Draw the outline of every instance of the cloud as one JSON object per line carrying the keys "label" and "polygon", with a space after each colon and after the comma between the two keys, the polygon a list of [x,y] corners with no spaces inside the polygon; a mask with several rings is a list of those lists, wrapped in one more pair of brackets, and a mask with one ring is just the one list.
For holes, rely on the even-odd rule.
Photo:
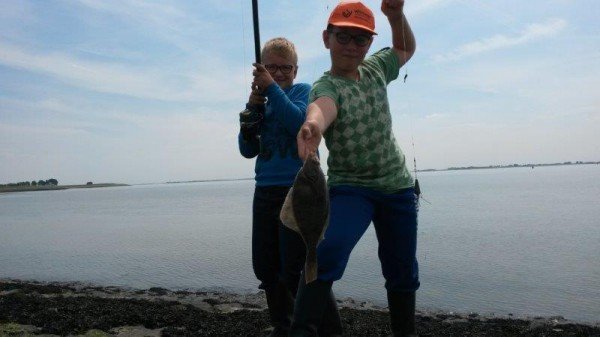
{"label": "cloud", "polygon": [[434,113],[425,116],[425,119],[434,121],[442,119],[446,117],[446,114]]}
{"label": "cloud", "polygon": [[144,98],[169,98],[169,94],[163,90],[159,92],[150,84],[159,80],[156,75],[151,75],[145,72],[139,72],[112,64],[86,61],[61,53],[35,54],[18,47],[0,42],[0,64],[10,67],[53,76],[70,83],[100,92],[121,94],[125,93],[135,97]]}
{"label": "cloud", "polygon": [[543,23],[530,24],[521,34],[512,37],[499,34],[492,37],[469,43],[462,45],[450,53],[434,56],[434,62],[440,62],[455,61],[463,58],[480,54],[495,50],[507,48],[533,41],[542,38],[555,35],[561,31],[567,26],[567,22],[562,19],[551,19]]}
{"label": "cloud", "polygon": [[252,177],[254,162],[240,157],[237,148],[237,124],[227,123],[197,115],[177,113],[161,116],[144,116],[122,113],[113,117],[135,127],[115,135],[89,132],[73,123],[62,125],[55,123],[48,125],[19,125],[0,123],[0,134],[4,135],[0,141],[0,176],[8,182],[25,180],[40,176],[55,175],[61,181],[69,181],[74,183],[90,180],[136,183],[156,182],[177,180],[212,179]]}
{"label": "cloud", "polygon": [[147,29],[152,32],[153,36],[157,37],[173,45],[182,50],[191,51],[197,47],[194,41],[197,32],[206,31],[210,31],[210,26],[209,21],[200,21],[196,17],[189,15],[182,9],[167,5],[134,0],[112,1],[79,0],[79,3],[87,8],[100,13],[105,13],[111,16],[138,28]]}
{"label": "cloud", "polygon": [[[219,98],[231,97],[231,92],[238,92],[242,84],[242,80],[237,69],[223,66],[223,60],[208,56],[202,63],[212,65],[197,69],[190,69],[187,73],[179,74],[164,68],[159,69],[136,67],[114,63],[85,60],[62,52],[44,53],[34,53],[14,45],[0,42],[0,64],[9,67],[51,76],[67,83],[86,89],[102,93],[116,94],[145,99],[171,101],[191,101],[198,102],[219,101]],[[220,81],[224,77],[230,77],[232,81]],[[208,57],[213,61],[207,62]]]}
{"label": "cloud", "polygon": [[141,18],[152,19],[152,21],[162,21],[160,18],[170,17],[175,19],[185,17],[186,15],[183,11],[171,6],[161,4],[132,0],[108,1],[82,0],[78,0],[79,3],[94,10],[104,11],[123,16],[134,18]]}
{"label": "cloud", "polygon": [[453,1],[447,0],[421,0],[419,1],[412,1],[407,3],[406,11],[408,16],[414,16],[419,15],[432,10],[437,9],[444,6],[448,4]]}
{"label": "cloud", "polygon": [[598,69],[598,57],[595,51],[578,50],[578,52],[558,58],[554,55],[543,54],[543,50],[536,54],[523,56],[516,61],[512,59],[487,59],[455,67],[456,74],[439,76],[438,81],[445,86],[480,94],[476,99],[497,103],[494,99],[501,99],[505,100],[502,105],[507,106],[515,102],[519,102],[515,106],[525,107],[525,103],[535,111],[578,111],[577,106],[599,106],[596,97],[597,74],[589,69]]}

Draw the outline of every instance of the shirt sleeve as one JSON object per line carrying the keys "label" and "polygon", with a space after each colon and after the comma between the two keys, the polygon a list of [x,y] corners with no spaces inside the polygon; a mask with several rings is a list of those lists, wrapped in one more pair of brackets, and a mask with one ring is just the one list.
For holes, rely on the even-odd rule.
{"label": "shirt sleeve", "polygon": [[289,90],[287,94],[276,83],[272,83],[266,90],[266,96],[268,97],[268,101],[274,114],[275,119],[279,121],[284,127],[288,133],[295,136],[299,131],[301,126],[305,120],[309,94],[310,90],[310,85],[303,83],[293,85]]}
{"label": "shirt sleeve", "polygon": [[398,57],[392,49],[388,47],[380,50],[375,53],[366,59],[363,63],[367,66],[371,66],[377,68],[381,70],[385,78],[387,84],[394,80],[398,77],[400,68],[399,66]]}
{"label": "shirt sleeve", "polygon": [[311,103],[321,97],[328,97],[332,99],[339,108],[339,94],[334,85],[331,81],[324,77],[322,77],[314,83],[312,89],[310,93],[309,102]]}

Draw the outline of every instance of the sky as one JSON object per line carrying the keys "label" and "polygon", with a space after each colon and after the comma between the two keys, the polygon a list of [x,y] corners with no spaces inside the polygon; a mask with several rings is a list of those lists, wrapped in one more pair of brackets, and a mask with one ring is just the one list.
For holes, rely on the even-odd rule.
{"label": "sky", "polygon": [[[241,157],[237,148],[238,116],[248,98],[254,54],[251,0],[140,1],[136,0],[0,0],[0,184],[54,178],[63,184],[114,182],[133,184],[212,179],[252,178],[255,161]],[[394,132],[411,168],[415,156],[418,169],[574,161],[600,161],[600,0],[406,0],[405,12],[417,39],[417,53],[400,72],[409,75],[404,83],[400,78],[388,87]],[[294,41],[299,55],[298,82],[313,83],[330,65],[329,53],[324,47],[320,35],[337,0],[259,0],[260,42],[282,35]],[[379,9],[380,1],[365,0],[376,16],[377,35],[369,53],[391,45],[389,24]],[[325,146],[321,146],[322,157],[327,158]]]}

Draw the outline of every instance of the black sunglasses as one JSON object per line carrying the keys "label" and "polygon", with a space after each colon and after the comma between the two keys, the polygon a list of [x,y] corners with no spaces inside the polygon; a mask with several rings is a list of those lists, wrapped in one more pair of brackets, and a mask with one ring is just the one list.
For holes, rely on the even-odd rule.
{"label": "black sunglasses", "polygon": [[292,65],[281,65],[281,66],[274,64],[266,64],[265,67],[269,73],[274,74],[279,70],[284,74],[289,74],[294,68],[294,66]]}
{"label": "black sunglasses", "polygon": [[337,42],[343,45],[349,44],[351,40],[354,40],[355,44],[360,47],[363,47],[367,45],[371,40],[372,36],[367,34],[358,34],[354,35],[344,32],[335,32],[331,31],[329,32],[335,35]]}

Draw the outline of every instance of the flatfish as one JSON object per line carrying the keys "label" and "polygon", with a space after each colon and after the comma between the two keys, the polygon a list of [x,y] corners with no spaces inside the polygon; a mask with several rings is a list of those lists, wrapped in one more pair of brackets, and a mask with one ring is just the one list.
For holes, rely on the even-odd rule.
{"label": "flatfish", "polygon": [[284,204],[280,213],[280,218],[283,224],[300,234],[306,246],[305,277],[306,284],[316,280],[317,276],[317,246],[324,237],[324,233],[327,227],[329,220],[329,198],[325,175],[321,169],[319,160],[317,156],[313,155],[306,160],[297,175],[292,187],[286,197]]}

